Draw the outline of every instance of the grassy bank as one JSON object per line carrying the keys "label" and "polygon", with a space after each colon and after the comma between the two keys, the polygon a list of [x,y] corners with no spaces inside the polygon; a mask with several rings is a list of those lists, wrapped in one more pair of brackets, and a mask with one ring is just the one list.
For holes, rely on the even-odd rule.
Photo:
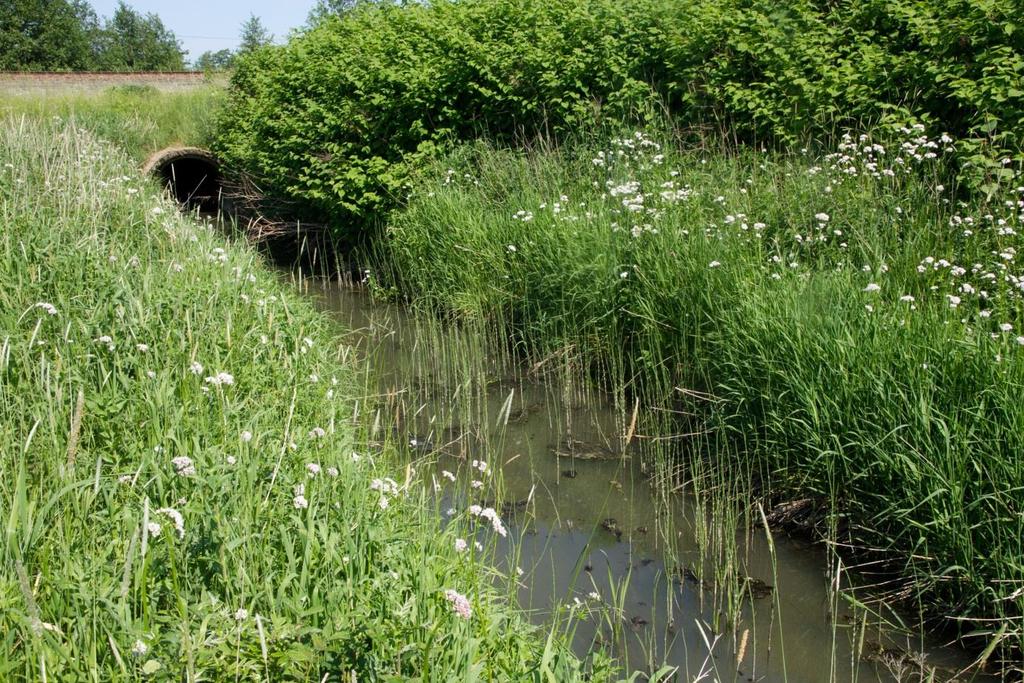
{"label": "grassy bank", "polygon": [[0,99],[0,116],[26,116],[37,119],[56,117],[73,120],[76,125],[93,133],[102,139],[114,142],[127,151],[135,162],[141,163],[154,151],[176,144],[208,146],[211,140],[214,121],[223,94],[221,88],[212,86],[181,92],[163,92],[151,87],[127,86],[110,88],[95,93],[71,91],[28,95],[10,94]]}
{"label": "grassy bank", "polygon": [[383,247],[388,279],[424,306],[499,322],[537,359],[564,351],[597,368],[619,368],[647,409],[671,409],[690,416],[688,426],[726,438],[734,457],[691,448],[690,456],[719,468],[738,465],[771,501],[811,498],[825,505],[833,540],[870,553],[860,559],[885,559],[893,597],[969,637],[980,648],[992,643],[1014,670],[1024,634],[1024,544],[1024,470],[1019,455],[1024,446],[1024,306],[1019,255],[1024,190],[1013,176],[988,199],[968,199],[946,179],[952,140],[913,126],[847,139],[830,153],[766,153],[747,148],[689,149],[638,132],[601,149],[563,148],[524,154],[479,145],[463,149],[419,178],[404,209],[391,217]]}
{"label": "grassy bank", "polygon": [[383,454],[363,451],[351,408],[361,392],[334,329],[243,247],[228,244],[217,231],[181,218],[136,171],[125,153],[68,122],[8,117],[0,119],[0,469],[0,517],[4,527],[0,571],[0,678],[7,680],[323,680],[437,680],[576,680],[582,669],[556,634],[545,640],[495,593],[495,577],[483,554],[458,552],[454,539],[474,535],[486,543],[499,529],[460,511],[443,530],[427,501],[426,485]]}

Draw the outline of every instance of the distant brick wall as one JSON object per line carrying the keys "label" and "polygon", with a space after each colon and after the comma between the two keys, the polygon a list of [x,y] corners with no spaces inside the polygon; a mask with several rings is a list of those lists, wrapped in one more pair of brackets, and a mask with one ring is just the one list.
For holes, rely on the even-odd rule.
{"label": "distant brick wall", "polygon": [[82,72],[55,73],[47,72],[0,72],[0,91],[23,93],[27,94],[63,91],[99,91],[110,87],[128,85],[151,86],[163,91],[177,91],[191,89],[207,83],[205,75],[201,72]]}

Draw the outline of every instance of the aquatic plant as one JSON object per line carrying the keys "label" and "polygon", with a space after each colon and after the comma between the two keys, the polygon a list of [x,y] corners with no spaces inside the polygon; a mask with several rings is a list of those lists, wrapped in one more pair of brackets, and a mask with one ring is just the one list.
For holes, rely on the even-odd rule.
{"label": "aquatic plant", "polygon": [[[710,451],[678,441],[692,471],[739,467],[771,502],[797,498],[819,499],[829,511],[822,527],[842,546],[858,549],[902,579],[889,597],[909,602],[984,645],[998,642],[1011,663],[1020,644],[1022,524],[1017,502],[1024,483],[1019,457],[1024,413],[1016,396],[1024,368],[1024,274],[1018,268],[1024,190],[1015,169],[991,196],[971,194],[949,179],[947,158],[956,143],[951,136],[913,124],[842,135],[834,150],[775,152],[745,148],[681,147],[663,135],[641,132],[618,137],[602,147],[571,146],[520,153],[477,144],[460,150],[416,180],[405,209],[391,217],[375,277],[427,308],[494,322],[525,356],[539,360],[567,350],[602,374],[612,367],[647,409],[672,410],[695,430],[718,432],[731,446]],[[992,633],[989,619],[1006,627]]]}

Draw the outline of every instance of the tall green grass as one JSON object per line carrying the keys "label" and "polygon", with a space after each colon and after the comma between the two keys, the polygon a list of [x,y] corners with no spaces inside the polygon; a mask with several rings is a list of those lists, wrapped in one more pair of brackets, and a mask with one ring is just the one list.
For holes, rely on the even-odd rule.
{"label": "tall green grass", "polygon": [[[184,219],[134,169],[126,154],[73,124],[11,116],[0,120],[0,521],[0,678],[7,680],[406,680],[578,680],[585,665],[570,655],[563,636],[535,632],[500,595],[486,554],[461,554],[453,547],[456,536],[494,535],[464,511],[442,528],[427,500],[433,492],[411,469],[400,470],[386,450],[364,448],[352,407],[361,396],[348,349],[333,327],[245,248],[227,243],[213,227]],[[465,597],[471,614],[460,616],[451,590]]]}
{"label": "tall green grass", "polygon": [[141,163],[153,152],[172,145],[208,146],[212,138],[214,119],[223,96],[222,88],[211,85],[192,90],[176,92],[162,92],[150,86],[134,86],[112,87],[98,92],[55,92],[40,94],[12,94],[0,98],[0,115],[73,119],[76,125],[93,133],[102,139],[114,142],[127,151],[134,161]]}
{"label": "tall green grass", "polygon": [[[427,307],[500,322],[534,358],[569,349],[597,368],[622,367],[630,391],[643,397],[645,408],[674,409],[685,427],[719,436],[681,444],[695,467],[739,467],[771,501],[811,498],[825,504],[830,537],[864,561],[884,559],[889,574],[902,577],[889,597],[914,605],[992,652],[1005,652],[1010,669],[1024,637],[1024,512],[1024,403],[1024,308],[1019,250],[1024,189],[1016,175],[986,198],[971,198],[946,180],[952,140],[908,126],[845,139],[832,153],[770,153],[747,148],[689,148],[637,132],[600,149],[569,147],[520,153],[479,145],[464,147],[417,179],[406,206],[387,223],[378,278]],[[729,447],[710,451],[697,445],[724,440]]]}

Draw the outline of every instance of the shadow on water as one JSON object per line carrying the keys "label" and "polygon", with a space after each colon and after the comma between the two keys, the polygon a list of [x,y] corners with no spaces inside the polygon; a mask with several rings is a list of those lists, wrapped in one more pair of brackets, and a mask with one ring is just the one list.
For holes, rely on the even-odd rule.
{"label": "shadow on water", "polygon": [[[852,588],[837,591],[825,552],[809,542],[780,535],[770,538],[758,521],[722,518],[685,489],[669,493],[653,482],[659,475],[633,445],[623,448],[623,434],[631,431],[629,411],[567,371],[539,376],[518,364],[482,334],[372,300],[365,290],[314,279],[303,279],[302,288],[343,325],[369,370],[368,391],[376,397],[360,409],[375,412],[374,425],[402,445],[422,472],[438,481],[453,471],[469,493],[464,500],[440,500],[440,509],[474,503],[497,508],[510,532],[497,551],[497,566],[509,576],[522,569],[517,598],[539,624],[570,613],[587,616],[575,622],[574,647],[582,656],[598,645],[613,653],[627,670],[652,671],[665,664],[680,668],[676,680],[753,681],[948,681],[971,662],[962,652],[926,644],[920,634],[899,633],[849,605]],[[486,460],[500,482],[498,501],[475,497],[469,480],[480,474],[470,466],[474,460]],[[732,553],[708,552],[712,547],[732,547]]]}

